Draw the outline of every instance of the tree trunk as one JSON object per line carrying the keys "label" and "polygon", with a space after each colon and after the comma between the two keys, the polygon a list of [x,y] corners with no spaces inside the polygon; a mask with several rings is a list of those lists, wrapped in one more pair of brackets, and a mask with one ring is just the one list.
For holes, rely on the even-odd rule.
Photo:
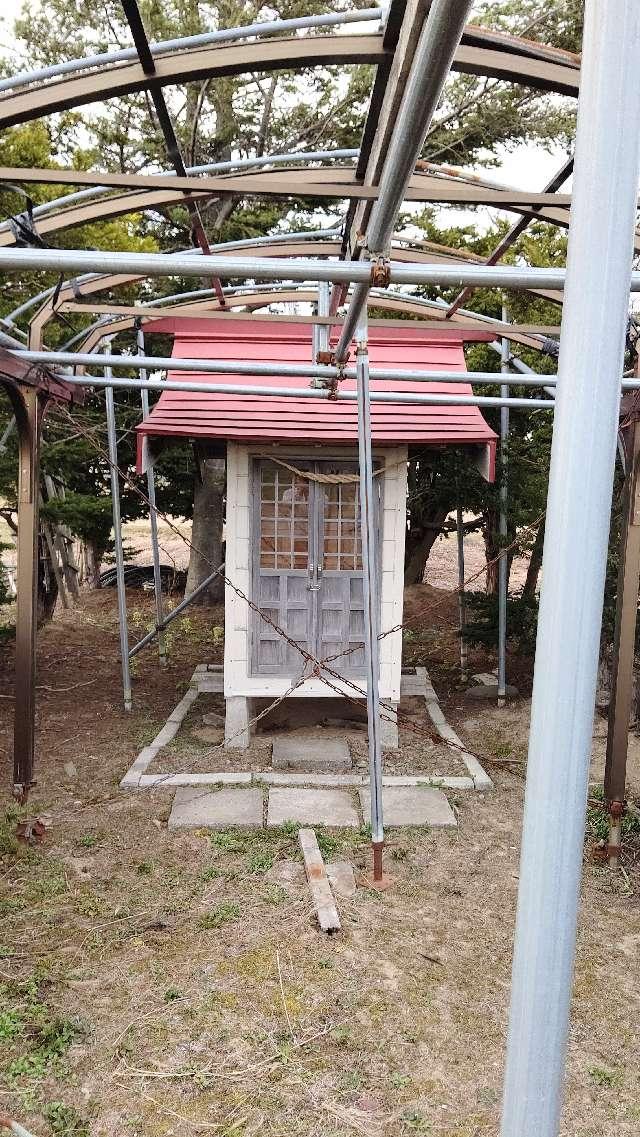
{"label": "tree trunk", "polygon": [[52,619],[59,594],[58,583],[54,574],[43,539],[40,537],[38,544],[38,563],[37,582],[38,604],[38,625],[48,622]]}
{"label": "tree trunk", "polygon": [[444,508],[436,512],[431,520],[423,526],[418,525],[410,529],[407,534],[405,557],[405,570],[404,581],[405,585],[422,583],[424,579],[426,564],[432,548],[441,531],[449,511]]}
{"label": "tree trunk", "polygon": [[485,546],[485,554],[487,563],[486,574],[486,591],[488,595],[496,595],[498,588],[498,565],[497,558],[500,552],[500,548],[497,537],[497,518],[495,510],[489,509],[484,514],[484,521],[482,530]]}
{"label": "tree trunk", "polygon": [[[191,540],[193,547],[191,551],[185,595],[192,593],[222,562],[223,503],[225,480],[225,464],[223,460],[210,460],[200,461],[200,471],[196,473],[194,495],[194,508]],[[219,577],[193,602],[197,604],[218,603],[223,595],[223,582]]]}
{"label": "tree trunk", "polygon": [[522,594],[524,598],[533,598],[536,591],[540,570],[542,566],[545,528],[544,519],[539,526],[536,535],[530,558]]}

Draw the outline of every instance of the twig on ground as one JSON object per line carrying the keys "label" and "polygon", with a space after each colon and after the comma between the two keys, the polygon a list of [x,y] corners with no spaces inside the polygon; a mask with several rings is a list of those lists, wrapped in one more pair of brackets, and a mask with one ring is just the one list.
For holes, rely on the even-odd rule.
{"label": "twig on ground", "polygon": [[279,951],[276,951],[276,959],[281,998],[283,1008],[289,1031],[291,1039],[295,1042],[295,1037],[292,1024],[287,1005],[284,990]]}

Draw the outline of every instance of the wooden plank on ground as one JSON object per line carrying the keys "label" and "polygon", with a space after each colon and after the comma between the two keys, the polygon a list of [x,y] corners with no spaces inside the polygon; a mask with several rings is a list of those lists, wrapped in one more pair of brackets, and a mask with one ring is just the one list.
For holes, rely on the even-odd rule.
{"label": "wooden plank on ground", "polygon": [[340,921],[334,898],[314,830],[309,828],[299,829],[299,841],[308,882],[319,925],[322,931],[329,933],[335,932],[341,929]]}

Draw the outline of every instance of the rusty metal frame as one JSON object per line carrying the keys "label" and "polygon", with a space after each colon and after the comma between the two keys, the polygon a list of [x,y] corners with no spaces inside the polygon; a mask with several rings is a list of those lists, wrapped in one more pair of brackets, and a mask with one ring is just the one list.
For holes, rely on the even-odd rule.
{"label": "rusty metal frame", "polygon": [[18,434],[18,501],[17,572],[13,773],[13,793],[20,802],[26,801],[33,779],[35,742],[35,685],[38,596],[39,465],[41,425],[48,406],[53,400],[78,401],[78,393],[42,368],[27,364],[0,347],[0,385],[6,390],[14,413]]}

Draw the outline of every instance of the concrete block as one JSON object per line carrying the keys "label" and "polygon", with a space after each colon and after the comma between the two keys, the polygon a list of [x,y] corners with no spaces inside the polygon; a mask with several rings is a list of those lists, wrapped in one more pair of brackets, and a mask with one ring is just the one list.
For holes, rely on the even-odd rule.
{"label": "concrete block", "polygon": [[279,736],[273,739],[272,764],[275,769],[293,769],[312,772],[326,771],[338,773],[343,773],[352,768],[351,756],[345,739],[320,739]]}
{"label": "concrete block", "polygon": [[228,696],[225,701],[226,712],[225,723],[225,746],[230,748],[247,749],[250,744],[250,721],[253,716],[253,699],[243,696]]}
{"label": "concrete block", "polygon": [[150,775],[144,774],[139,777],[138,788],[174,788],[178,786],[193,786],[252,785],[252,775],[248,772],[229,772],[225,771],[210,773],[173,773],[169,772]]}
{"label": "concrete block", "polygon": [[[418,787],[383,787],[383,816],[385,825],[390,827],[413,826],[424,826],[432,828],[456,828],[457,824],[455,816],[444,793],[437,788],[416,786]],[[370,790],[364,786],[359,792],[364,815],[367,819],[370,814]]]}
{"label": "concrete block", "polygon": [[335,896],[346,898],[351,898],[355,895],[357,888],[353,866],[349,862],[343,861],[329,863],[326,868],[328,879]]}
{"label": "concrete block", "polygon": [[307,825],[323,825],[337,827],[358,828],[360,820],[349,793],[343,790],[313,789],[270,789],[269,795],[267,821],[267,826],[276,826],[288,821],[298,822]]}
{"label": "concrete block", "polygon": [[[392,711],[383,709],[381,715],[380,723],[381,737],[381,746],[383,750],[392,749],[397,749],[399,745],[398,728],[398,722]],[[397,715],[397,704],[394,704],[394,709]]]}
{"label": "concrete block", "polygon": [[199,787],[183,787],[177,789],[168,822],[168,829],[227,828],[231,827],[254,828],[261,828],[263,824],[263,797],[261,789],[225,789],[213,791]]}
{"label": "concrete block", "polygon": [[169,744],[175,736],[180,726],[180,721],[168,721],[156,736],[153,741],[152,746],[158,750]]}
{"label": "concrete block", "polygon": [[[482,683],[467,689],[464,696],[469,699],[496,701],[498,697],[498,686],[494,676],[492,678],[492,684]],[[516,686],[510,685],[506,685],[505,690],[506,697],[512,698],[519,695],[519,690]]]}

